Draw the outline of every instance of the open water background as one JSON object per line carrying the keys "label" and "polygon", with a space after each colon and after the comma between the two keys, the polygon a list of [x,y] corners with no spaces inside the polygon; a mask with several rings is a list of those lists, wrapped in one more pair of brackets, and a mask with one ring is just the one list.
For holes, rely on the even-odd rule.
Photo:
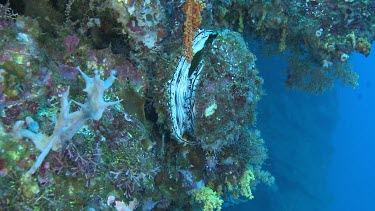
{"label": "open water background", "polygon": [[258,51],[254,51],[258,58],[257,65],[265,82],[264,87],[267,93],[261,101],[258,107],[259,116],[257,126],[261,131],[269,149],[269,157],[264,168],[269,170],[276,177],[276,185],[270,188],[259,185],[254,194],[255,198],[249,202],[225,209],[225,210],[302,211],[315,211],[319,210],[340,211],[371,211],[375,210],[375,47],[373,46],[371,55],[366,59],[363,55],[353,54],[348,62],[354,65],[354,69],[360,76],[359,82],[360,86],[353,90],[351,87],[344,87],[337,83],[334,89],[319,95],[314,95],[296,90],[287,90],[283,83],[285,76],[282,71],[287,69],[287,63],[285,58],[281,56],[275,56],[267,57]]}

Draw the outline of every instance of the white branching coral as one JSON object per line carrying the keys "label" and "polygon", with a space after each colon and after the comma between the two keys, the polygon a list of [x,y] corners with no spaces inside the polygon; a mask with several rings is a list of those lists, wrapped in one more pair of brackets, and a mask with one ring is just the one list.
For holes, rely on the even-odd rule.
{"label": "white branching coral", "polygon": [[[51,149],[56,150],[60,149],[62,142],[72,138],[75,133],[83,126],[86,121],[91,119],[98,120],[101,118],[104,111],[107,107],[117,104],[123,100],[119,100],[114,102],[105,102],[103,98],[104,91],[110,87],[116,78],[113,74],[104,81],[101,80],[97,71],[95,71],[95,76],[91,78],[81,71],[81,70],[78,66],[77,69],[82,75],[86,83],[86,87],[83,91],[87,93],[87,100],[84,104],[68,100],[69,88],[61,95],[61,105],[60,112],[56,121],[52,135],[48,136],[46,134],[38,132],[33,125],[38,124],[30,117],[25,118],[28,129],[23,128],[25,121],[17,121],[14,126],[13,131],[16,139],[28,138],[32,140],[35,145],[42,153],[37,157],[36,161],[30,169],[25,174],[26,178],[33,174],[39,168]],[[77,104],[82,108],[77,111],[69,113],[71,101]]]}

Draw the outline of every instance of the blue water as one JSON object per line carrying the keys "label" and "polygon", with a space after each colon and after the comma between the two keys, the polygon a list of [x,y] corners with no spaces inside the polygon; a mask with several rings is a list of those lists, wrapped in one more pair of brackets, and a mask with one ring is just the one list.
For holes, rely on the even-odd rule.
{"label": "blue water", "polygon": [[269,170],[276,178],[276,185],[272,187],[259,186],[254,194],[255,198],[249,202],[223,210],[301,211],[350,211],[357,210],[366,211],[375,210],[375,93],[375,48],[372,48],[373,53],[367,58],[357,54],[352,55],[349,62],[354,65],[354,69],[360,76],[359,82],[360,86],[354,89],[336,84],[335,88],[320,95],[309,94],[305,92],[296,90],[287,90],[283,82],[285,78],[283,71],[287,69],[288,65],[285,58],[281,56],[266,57],[259,52],[255,52],[258,57],[257,65],[262,76],[265,80],[264,87],[267,94],[262,99],[258,108],[259,113],[257,126],[261,131],[269,149],[269,158],[266,162],[265,169]]}
{"label": "blue water", "polygon": [[354,90],[347,87],[336,86],[335,90],[337,94],[339,118],[332,139],[333,148],[332,161],[328,171],[329,179],[329,190],[333,196],[333,200],[329,210],[346,211],[354,210],[371,211],[375,210],[375,53],[375,47],[373,44],[372,53],[367,59],[362,55],[354,54],[350,60],[354,66],[354,70],[359,73],[360,77],[359,81],[360,86]]}

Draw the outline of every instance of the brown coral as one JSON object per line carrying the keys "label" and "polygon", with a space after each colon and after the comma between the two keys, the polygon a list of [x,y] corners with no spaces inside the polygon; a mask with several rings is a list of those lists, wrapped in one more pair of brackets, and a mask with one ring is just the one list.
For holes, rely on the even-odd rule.
{"label": "brown coral", "polygon": [[202,20],[201,13],[204,7],[204,4],[199,0],[186,0],[186,1],[182,9],[186,16],[186,19],[184,23],[184,33],[183,37],[184,49],[182,53],[186,58],[188,62],[192,62],[191,61],[193,57],[192,44],[194,34],[198,29],[200,25]]}

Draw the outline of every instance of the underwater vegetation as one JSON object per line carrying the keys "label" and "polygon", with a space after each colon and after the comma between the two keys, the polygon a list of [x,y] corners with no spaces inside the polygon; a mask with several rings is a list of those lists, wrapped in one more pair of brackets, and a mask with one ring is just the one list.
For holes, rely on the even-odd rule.
{"label": "underwater vegetation", "polygon": [[335,81],[356,87],[358,76],[346,63],[354,50],[368,57],[375,32],[375,3],[371,1],[348,0],[336,1],[263,1],[197,0],[175,1],[151,0],[139,1],[127,0],[16,0],[0,5],[0,208],[21,210],[43,209],[164,210],[190,210],[195,208],[214,210],[256,197],[257,184],[275,185],[275,178],[264,167],[268,156],[265,142],[256,126],[257,106],[265,92],[262,88],[263,79],[258,75],[262,68],[256,66],[256,57],[247,41],[262,43],[262,49],[266,54],[283,53],[288,57],[289,63],[285,78],[286,87],[300,89],[313,93],[321,93],[333,87]]}

